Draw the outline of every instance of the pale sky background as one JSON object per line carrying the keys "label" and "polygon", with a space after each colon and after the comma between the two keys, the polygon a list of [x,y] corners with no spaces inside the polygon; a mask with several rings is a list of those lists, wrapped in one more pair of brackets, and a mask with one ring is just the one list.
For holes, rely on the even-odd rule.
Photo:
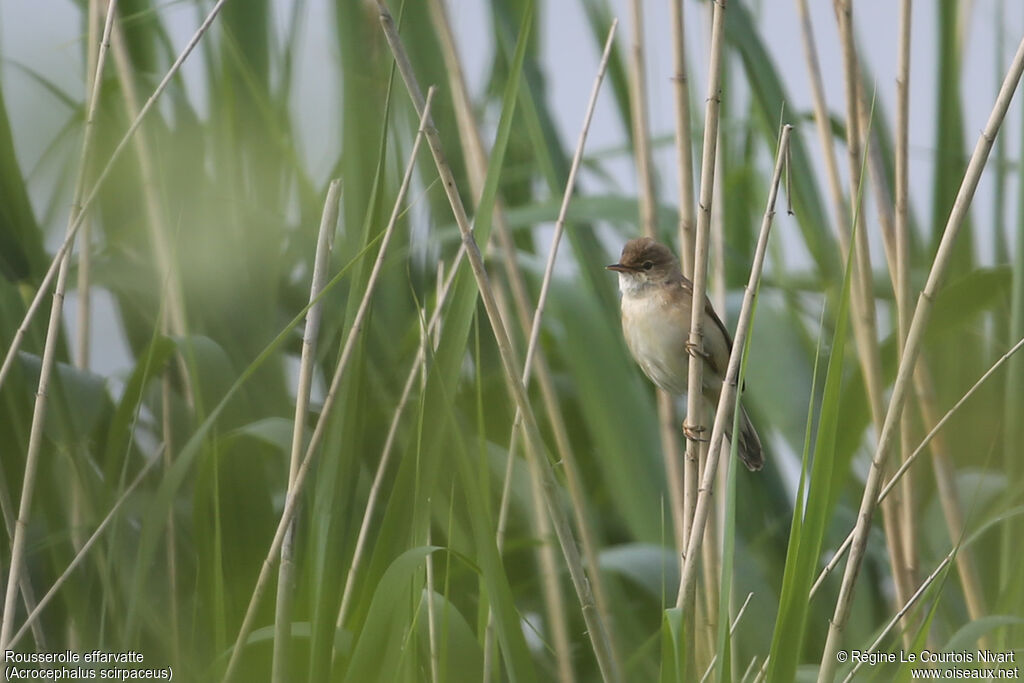
{"label": "pale sky background", "polygon": [[[0,76],[21,167],[27,174],[38,218],[50,192],[51,179],[34,170],[46,146],[66,120],[67,110],[21,67],[27,68],[79,99],[83,96],[81,19],[76,5],[69,0],[0,0]],[[333,23],[328,0],[308,0],[302,35],[293,111],[310,170],[322,180],[337,154],[339,103],[337,84],[323,75],[337,74],[338,56],[329,32]],[[575,144],[599,57],[578,1],[541,1],[542,59],[557,121],[566,144]],[[998,85],[1024,30],[1024,4],[1005,2],[1004,54],[996,56],[996,12],[1001,0],[963,2],[972,17],[964,49],[965,134],[970,152],[990,112]],[[928,220],[934,153],[935,66],[938,51],[947,47],[934,44],[937,2],[915,1],[912,44],[910,153],[911,197],[920,222]],[[878,94],[890,118],[893,112],[899,3],[895,0],[861,0],[855,3],[855,24],[863,58],[877,79]],[[811,102],[794,0],[762,0],[759,4],[761,33],[789,90],[791,108],[808,112]],[[673,127],[668,1],[644,2],[651,135],[672,135]],[[449,12],[474,93],[480,93],[494,50],[485,3],[478,0],[448,0]],[[809,0],[829,107],[841,116],[844,112],[842,69],[835,18],[829,0]],[[695,92],[703,100],[708,42],[708,3],[685,0],[689,59]],[[625,137],[606,86],[595,115],[587,149],[591,152],[623,145]],[[198,13],[192,2],[166,2],[160,10],[177,49],[185,45],[198,23]],[[981,257],[987,263],[1006,261],[992,252],[990,175],[984,176],[973,209],[979,225]],[[94,370],[110,377],[127,371],[121,340],[108,336],[94,342]],[[674,203],[675,172],[672,148],[665,147],[657,156],[663,200]],[[1021,106],[1018,92],[1001,135],[1007,135],[1010,160],[1019,158]],[[632,30],[627,0],[610,2],[620,23],[617,41],[626,51]],[[635,193],[635,180],[630,159],[610,165],[623,192]],[[101,332],[103,318],[116,318],[101,294],[95,306]],[[185,65],[185,77],[196,85],[203,76],[196,62]],[[805,126],[804,140],[814,156],[821,157],[811,126]],[[273,4],[283,26],[290,11],[291,2],[277,0]],[[67,213],[57,216],[50,232],[62,233]],[[582,192],[595,188],[592,179],[582,178]],[[873,209],[869,204],[869,224],[874,234]],[[882,264],[881,252],[876,250],[875,264]]]}

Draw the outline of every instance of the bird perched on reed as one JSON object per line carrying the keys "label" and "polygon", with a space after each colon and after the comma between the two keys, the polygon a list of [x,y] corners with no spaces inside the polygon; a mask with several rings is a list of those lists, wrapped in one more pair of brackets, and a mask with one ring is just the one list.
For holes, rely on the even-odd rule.
{"label": "bird perched on reed", "polygon": [[[689,338],[693,300],[693,283],[682,274],[678,261],[669,248],[650,238],[645,237],[629,241],[623,248],[619,262],[606,267],[618,273],[621,295],[621,313],[623,333],[632,355],[649,379],[668,393],[678,396],[686,393],[688,386],[689,352]],[[703,350],[702,355],[706,363],[703,379],[703,395],[713,408],[717,406],[732,347],[732,340],[725,326],[705,296]],[[760,439],[747,414],[741,406],[740,429],[738,448],[739,457],[750,470],[762,469],[764,459]],[[731,414],[727,422],[727,435],[731,439]],[[688,432],[687,436],[694,439],[698,435]]]}

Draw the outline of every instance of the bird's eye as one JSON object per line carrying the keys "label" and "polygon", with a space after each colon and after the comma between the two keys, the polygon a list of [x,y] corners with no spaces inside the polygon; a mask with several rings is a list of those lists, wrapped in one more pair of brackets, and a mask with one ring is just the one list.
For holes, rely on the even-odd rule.
{"label": "bird's eye", "polygon": [[648,260],[649,261],[645,261],[642,265],[642,269],[650,271],[653,266],[654,265],[652,261]]}

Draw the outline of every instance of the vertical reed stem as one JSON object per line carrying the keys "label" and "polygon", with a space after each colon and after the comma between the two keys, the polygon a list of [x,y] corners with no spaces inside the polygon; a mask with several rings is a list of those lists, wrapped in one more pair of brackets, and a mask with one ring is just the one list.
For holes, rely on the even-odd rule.
{"label": "vertical reed stem", "polygon": [[[17,520],[14,527],[2,622],[0,626],[0,651],[6,650],[12,633],[17,597],[24,567],[29,519],[42,447],[43,430],[47,409],[49,384],[56,360],[57,345],[70,264],[75,225],[82,222],[84,215],[82,203],[95,130],[95,119],[99,98],[99,87],[108,50],[111,29],[116,12],[117,0],[110,0],[96,64],[96,75],[92,80],[93,87],[89,95],[82,145],[77,170],[77,178],[66,235],[68,247],[60,256],[56,283],[41,361],[39,381],[34,406]],[[40,292],[44,291],[45,285],[40,285]]]}

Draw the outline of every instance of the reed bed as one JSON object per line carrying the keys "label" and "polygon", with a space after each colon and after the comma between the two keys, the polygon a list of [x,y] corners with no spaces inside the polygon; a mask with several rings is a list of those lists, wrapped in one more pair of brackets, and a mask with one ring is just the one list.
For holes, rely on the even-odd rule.
{"label": "reed bed", "polygon": [[[1015,558],[1024,529],[1024,358],[1024,200],[1019,148],[1024,48],[1011,9],[890,3],[896,43],[882,46],[850,2],[837,1],[829,23],[800,0],[788,35],[767,34],[758,2],[669,2],[667,26],[652,26],[647,2],[595,0],[572,5],[587,38],[569,48],[590,61],[574,78],[594,85],[573,113],[561,111],[547,83],[568,65],[543,53],[546,34],[567,30],[534,1],[480,3],[490,63],[482,70],[456,2],[177,2],[84,0],[62,10],[78,14],[81,92],[68,92],[28,64],[3,69],[58,100],[66,120],[32,169],[21,160],[25,100],[0,97],[0,506],[8,541],[0,550],[4,592],[0,649],[20,653],[139,652],[147,667],[190,681],[808,681],[908,679],[924,653],[973,653],[972,662],[931,662],[941,675],[982,666],[1019,672],[1024,653],[1024,577]],[[644,234],[672,244],[700,297],[711,288],[736,337],[722,402],[743,401],[766,445],[767,467],[756,474],[737,466],[721,412],[699,416],[700,403],[655,392],[622,343],[615,279],[605,271],[625,241]],[[991,20],[997,39],[987,102],[967,96],[970,23]],[[927,164],[912,164],[912,113],[933,108],[937,131]],[[805,72],[782,72],[771,59],[778,40],[802,41]],[[866,49],[896,54],[893,73],[869,73]],[[670,53],[671,83],[651,82],[651,60]],[[946,46],[932,62],[914,57],[912,38]],[[311,22],[324,20],[325,52],[310,54]],[[933,102],[911,97],[916,78],[938,83]],[[119,370],[98,370],[96,356],[120,347]],[[594,146],[593,129],[616,131],[618,144]],[[980,132],[964,125],[966,110],[988,116]],[[691,387],[699,387],[704,360],[691,354]],[[807,112],[787,96],[809,89]],[[181,7],[196,15],[183,40]],[[333,130],[310,129],[313,109]],[[911,29],[932,16],[935,35]]]}

